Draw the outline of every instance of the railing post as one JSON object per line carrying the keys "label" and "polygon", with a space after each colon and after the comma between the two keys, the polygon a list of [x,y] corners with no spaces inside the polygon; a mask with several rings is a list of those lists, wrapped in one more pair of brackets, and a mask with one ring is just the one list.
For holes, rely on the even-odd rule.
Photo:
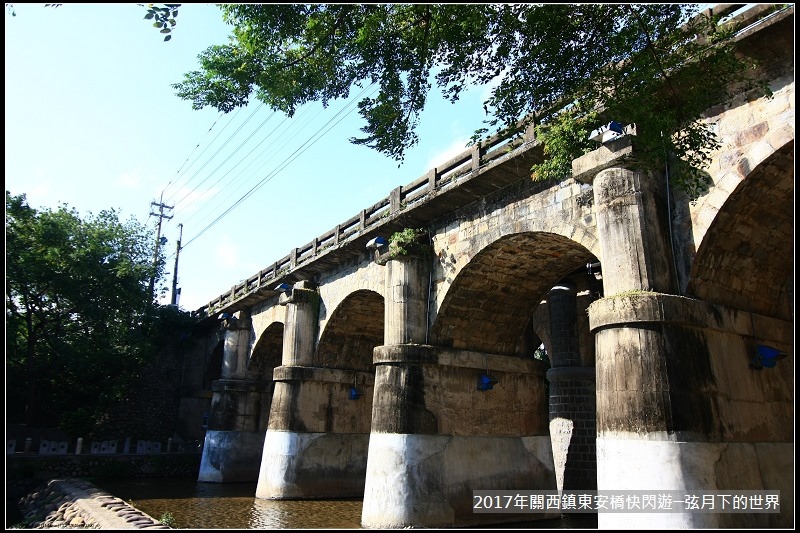
{"label": "railing post", "polygon": [[399,186],[391,191],[389,198],[390,207],[390,211],[392,214],[397,212],[400,210],[401,200],[401,191],[403,187]]}
{"label": "railing post", "polygon": [[427,175],[428,185],[431,191],[435,189],[436,185],[436,181],[438,176],[438,172],[436,166],[428,171]]}
{"label": "railing post", "polygon": [[480,168],[481,148],[481,142],[477,142],[471,149],[471,170],[476,171]]}
{"label": "railing post", "polygon": [[535,132],[536,125],[535,121],[531,121],[531,123],[526,127],[524,135],[524,142],[531,142],[535,141],[536,137]]}
{"label": "railing post", "polygon": [[335,228],[334,237],[334,245],[338,245],[339,244],[341,229],[341,225],[337,224]]}
{"label": "railing post", "polygon": [[362,209],[359,216],[359,231],[363,231],[365,229],[366,225],[366,209]]}

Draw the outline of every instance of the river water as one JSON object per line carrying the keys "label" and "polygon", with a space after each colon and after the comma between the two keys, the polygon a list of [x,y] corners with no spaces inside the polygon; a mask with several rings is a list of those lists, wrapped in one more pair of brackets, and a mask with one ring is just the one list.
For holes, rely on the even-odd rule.
{"label": "river water", "polygon": [[[199,483],[190,479],[170,479],[95,479],[91,482],[99,488],[127,502],[156,519],[160,519],[168,512],[174,520],[173,527],[195,529],[360,529],[362,500],[266,500],[255,498],[256,483]],[[530,522],[491,527],[530,529],[597,529],[597,521],[594,515],[564,515],[561,519]]]}

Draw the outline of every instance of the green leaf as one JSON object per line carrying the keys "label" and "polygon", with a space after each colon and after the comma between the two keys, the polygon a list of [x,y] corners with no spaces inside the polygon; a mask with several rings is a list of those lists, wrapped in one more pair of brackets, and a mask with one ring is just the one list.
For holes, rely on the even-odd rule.
{"label": "green leaf", "polygon": [[154,16],[154,14],[152,13],[147,13],[144,18],[148,20],[153,18]]}
{"label": "green leaf", "polygon": [[164,39],[165,42],[170,40],[172,36],[170,35],[166,35]]}

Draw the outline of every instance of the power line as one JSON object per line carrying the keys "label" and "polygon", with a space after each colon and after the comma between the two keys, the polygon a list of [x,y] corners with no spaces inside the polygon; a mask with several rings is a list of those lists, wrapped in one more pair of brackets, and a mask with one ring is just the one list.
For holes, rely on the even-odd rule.
{"label": "power line", "polygon": [[[231,117],[231,118],[223,127],[211,141],[206,148],[201,151],[182,173],[180,169],[175,173],[181,177],[186,174],[189,170],[200,158],[204,154],[208,151],[208,150],[226,129],[236,118],[243,108],[239,107],[236,111]],[[188,178],[185,185],[186,187],[197,174],[197,172]],[[209,134],[218,120],[217,119],[207,132],[206,136]],[[172,199],[178,193],[177,189],[168,199]],[[201,143],[198,143],[193,151],[195,151],[199,147]],[[248,118],[245,123],[250,119]],[[187,156],[188,161],[189,156]],[[166,186],[164,190],[166,191]],[[233,135],[235,135],[235,131]],[[181,168],[183,168],[182,164]]]}
{"label": "power line", "polygon": [[[271,120],[274,114],[267,117],[247,138],[210,173],[206,180],[216,173],[259,131]],[[209,186],[209,190],[211,190],[218,184],[239,165],[244,162],[247,157],[259,146],[268,139],[270,135],[266,135],[260,143],[229,169],[216,181]],[[190,206],[194,201],[189,199],[189,203],[184,205],[183,209]]]}
{"label": "power line", "polygon": [[[194,152],[200,147],[202,140],[196,144],[196,145],[190,154],[187,156],[185,161],[184,161],[176,172],[175,177],[169,181],[162,191],[162,197],[165,192],[170,185],[175,179],[179,179],[181,175],[181,171],[186,163]],[[224,114],[222,111],[217,118],[212,124],[206,132],[206,137],[210,133],[219,120]],[[197,159],[196,157],[195,160],[187,167],[187,171],[191,166]],[[223,126],[223,130],[220,131],[217,136],[225,129]],[[238,111],[242,108],[236,110],[238,114]],[[202,151],[198,156],[202,155]],[[231,122],[229,121],[226,126]]]}
{"label": "power line", "polygon": [[[291,127],[298,124],[298,120],[306,114],[308,108],[306,107],[299,112],[290,123],[288,128],[285,131],[280,133],[281,144],[286,144],[293,139],[315,118],[321,113],[323,109],[318,110],[316,114],[310,116],[305,122],[300,125],[300,129],[289,138],[285,138],[288,131]],[[259,160],[257,159],[278,148],[276,144],[270,144],[267,148],[260,153],[257,157],[252,160],[235,176],[229,181],[233,182],[255,163]],[[283,121],[249,152],[245,158],[249,157],[256,149],[274,135],[279,134],[280,127],[288,121],[290,117],[285,117]],[[227,199],[231,197],[247,183],[243,179],[236,188],[231,188],[226,196],[218,200],[218,204],[221,208]],[[185,221],[190,220],[203,211],[199,210],[189,216]],[[175,213],[178,214],[193,204],[190,203],[185,205]]]}
{"label": "power line", "polygon": [[[226,210],[204,228],[184,245],[184,248],[194,241],[233,210],[262,186],[292,162],[300,155],[314,144],[326,133],[345,118],[349,112],[342,114],[343,112],[361,97],[372,85],[364,88],[359,95],[344,107],[321,128],[281,163],[281,165],[266,176]],[[329,127],[325,132],[319,133],[332,122],[341,114],[341,118]],[[314,136],[317,136],[315,140]]]}
{"label": "power line", "polygon": [[[217,150],[192,176],[190,180],[196,176],[211,160],[219,154],[219,153],[249,121],[263,104],[262,102],[251,114],[233,133]],[[204,179],[193,189],[184,195],[181,199],[176,201],[175,204],[179,204],[181,202],[198,189],[211,175],[209,175]],[[241,144],[234,152],[238,151],[241,147]]]}

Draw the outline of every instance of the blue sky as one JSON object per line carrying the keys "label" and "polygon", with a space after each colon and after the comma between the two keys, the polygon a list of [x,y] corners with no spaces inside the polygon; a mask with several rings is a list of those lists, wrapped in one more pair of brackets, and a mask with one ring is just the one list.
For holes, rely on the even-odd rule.
{"label": "blue sky", "polygon": [[[154,227],[153,203],[163,199],[172,218],[164,221],[162,233],[168,240],[164,249],[168,262],[166,285],[171,285],[179,223],[183,224],[183,243],[178,266],[179,304],[186,310],[196,310],[235,285],[388,195],[393,188],[410,182],[464,149],[473,131],[481,126],[486,88],[474,88],[452,106],[434,88],[419,127],[420,144],[409,152],[403,165],[369,148],[348,143],[363,124],[355,109],[355,100],[334,102],[326,111],[317,103],[301,108],[291,120],[252,101],[248,107],[222,116],[215,109],[192,110],[191,103],[178,98],[171,86],[197,67],[197,55],[211,45],[225,43],[230,30],[212,4],[184,4],[180,9],[172,40],[167,43],[144,17],[146,8],[133,4],[67,4],[54,8],[38,4],[15,4],[16,17],[5,12],[5,77],[6,189],[15,195],[25,193],[32,208],[54,208],[63,202],[85,215],[114,207],[123,219],[133,217]],[[252,189],[252,193],[222,218],[213,222]]]}

